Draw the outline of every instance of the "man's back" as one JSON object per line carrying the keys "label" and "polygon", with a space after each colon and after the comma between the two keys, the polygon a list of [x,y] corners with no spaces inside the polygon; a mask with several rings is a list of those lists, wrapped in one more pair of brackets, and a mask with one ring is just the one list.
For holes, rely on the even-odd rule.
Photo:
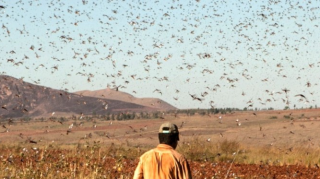
{"label": "man's back", "polygon": [[159,144],[156,148],[149,151],[144,154],[140,157],[139,163],[134,174],[134,179],[138,179],[142,178],[149,179],[164,179],[168,178],[173,179],[178,178],[183,179],[187,179],[191,178],[190,169],[186,160],[184,156],[175,151],[171,146],[164,144]]}

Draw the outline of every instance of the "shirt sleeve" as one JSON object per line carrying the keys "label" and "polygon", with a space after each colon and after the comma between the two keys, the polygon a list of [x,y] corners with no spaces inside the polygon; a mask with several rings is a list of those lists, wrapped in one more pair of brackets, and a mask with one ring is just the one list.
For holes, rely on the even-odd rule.
{"label": "shirt sleeve", "polygon": [[138,165],[135,170],[134,174],[133,179],[143,179],[143,166],[141,158],[140,159]]}

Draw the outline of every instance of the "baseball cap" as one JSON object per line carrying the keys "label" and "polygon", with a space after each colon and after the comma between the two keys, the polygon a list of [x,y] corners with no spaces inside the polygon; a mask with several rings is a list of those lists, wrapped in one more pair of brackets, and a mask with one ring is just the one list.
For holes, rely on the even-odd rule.
{"label": "baseball cap", "polygon": [[169,122],[166,122],[164,123],[160,126],[159,133],[179,133],[178,128],[176,125]]}

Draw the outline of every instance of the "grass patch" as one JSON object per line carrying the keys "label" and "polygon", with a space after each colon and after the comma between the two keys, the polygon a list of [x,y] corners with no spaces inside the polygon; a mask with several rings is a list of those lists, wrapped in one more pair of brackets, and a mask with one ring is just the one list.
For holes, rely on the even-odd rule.
{"label": "grass patch", "polygon": [[219,141],[215,143],[211,142],[199,142],[205,140],[196,137],[188,142],[184,141],[177,149],[179,152],[184,154],[188,160],[193,161],[225,162],[230,162],[237,155],[235,163],[252,164],[262,164],[260,163],[271,165],[281,166],[285,164],[312,166],[319,163],[320,150],[315,148],[293,147],[287,149],[285,148],[278,148],[270,145],[259,148],[255,148],[243,145],[236,141],[225,140]]}

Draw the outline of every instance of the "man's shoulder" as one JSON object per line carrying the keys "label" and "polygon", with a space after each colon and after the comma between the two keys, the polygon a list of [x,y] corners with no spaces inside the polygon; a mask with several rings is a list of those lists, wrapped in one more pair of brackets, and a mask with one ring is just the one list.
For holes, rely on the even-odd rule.
{"label": "man's shoulder", "polygon": [[155,150],[154,152],[154,149],[152,149],[148,151],[143,154],[142,154],[140,158],[144,158],[154,154]]}
{"label": "man's shoulder", "polygon": [[186,160],[185,156],[182,154],[181,154],[175,150],[170,151],[172,152],[172,153],[175,157],[177,159],[180,161],[182,161]]}
{"label": "man's shoulder", "polygon": [[161,144],[157,146],[158,147],[153,150],[156,152],[167,153],[171,153],[177,160],[181,161],[186,160],[184,156],[184,155],[181,154],[171,147],[170,147],[166,145]]}
{"label": "man's shoulder", "polygon": [[140,158],[144,160],[145,159],[151,157],[153,157],[155,153],[171,153],[174,157],[175,158],[179,161],[181,161],[181,162],[186,160],[185,156],[176,151],[175,149],[171,148],[162,148],[158,146],[157,147],[148,151],[143,154],[142,154]]}

